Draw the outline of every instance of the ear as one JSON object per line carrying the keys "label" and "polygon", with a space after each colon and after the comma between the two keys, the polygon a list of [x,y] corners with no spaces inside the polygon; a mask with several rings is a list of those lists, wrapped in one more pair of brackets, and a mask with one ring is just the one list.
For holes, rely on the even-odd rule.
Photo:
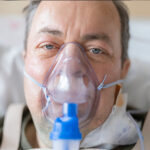
{"label": "ear", "polygon": [[129,70],[130,66],[130,59],[126,59],[123,64],[121,74],[121,78],[125,78]]}

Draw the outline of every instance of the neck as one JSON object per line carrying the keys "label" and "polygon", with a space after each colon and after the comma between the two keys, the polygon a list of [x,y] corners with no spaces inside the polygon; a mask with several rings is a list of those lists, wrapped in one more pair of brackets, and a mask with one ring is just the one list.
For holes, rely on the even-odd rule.
{"label": "neck", "polygon": [[47,127],[43,128],[43,125],[36,125],[36,136],[38,144],[40,148],[52,148],[52,141],[50,141],[49,136],[51,129],[50,127],[48,128],[49,127],[45,128]]}
{"label": "neck", "polygon": [[40,148],[52,148],[52,142],[48,139],[50,138],[47,139],[39,134],[37,134],[37,141]]}

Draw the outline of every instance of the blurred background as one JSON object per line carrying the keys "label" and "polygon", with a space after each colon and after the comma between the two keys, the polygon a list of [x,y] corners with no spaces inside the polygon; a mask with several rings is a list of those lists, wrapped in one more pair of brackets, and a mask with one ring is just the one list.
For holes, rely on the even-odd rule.
{"label": "blurred background", "polygon": [[[24,16],[22,12],[23,8],[30,2],[28,1],[0,1],[0,116],[3,115],[8,105],[13,102],[25,102],[24,98],[23,85],[23,60],[22,56],[24,36],[24,23],[25,25]],[[129,55],[131,59],[132,64],[127,78],[124,85],[124,91],[128,93],[129,100],[129,104],[138,109],[142,109],[147,110],[150,108],[150,1],[146,1],[142,0],[143,1],[123,1],[129,9],[130,19],[130,25],[131,39],[129,45]]]}

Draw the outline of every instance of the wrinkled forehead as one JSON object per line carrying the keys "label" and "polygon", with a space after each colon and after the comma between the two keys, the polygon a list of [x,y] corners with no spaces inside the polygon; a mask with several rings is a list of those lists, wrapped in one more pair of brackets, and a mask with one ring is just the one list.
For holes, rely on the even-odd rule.
{"label": "wrinkled forehead", "polygon": [[[118,26],[120,26],[120,19],[116,8],[112,1],[42,1],[39,6],[36,12],[35,19],[36,22],[40,20],[44,27],[44,23],[48,23],[48,19],[51,24],[52,19],[54,23],[55,20],[56,22],[60,24],[68,24],[68,22],[75,24],[77,22],[80,22],[80,25],[94,25],[94,27],[99,26],[99,24],[106,24],[112,22]],[[75,21],[77,21],[76,22],[72,22]]]}
{"label": "wrinkled forehead", "polygon": [[[117,12],[114,5],[112,1],[94,1],[90,0],[92,1],[43,1],[40,3],[38,11],[39,10],[51,10],[51,13],[57,13],[61,12],[61,14],[59,15],[67,14],[67,12],[73,13],[75,9],[79,11],[80,9],[80,12],[87,12],[88,10],[88,14],[87,15],[92,12],[93,14],[93,15],[97,13],[104,13],[106,15],[111,15],[111,17]],[[82,15],[81,13],[80,15]]]}

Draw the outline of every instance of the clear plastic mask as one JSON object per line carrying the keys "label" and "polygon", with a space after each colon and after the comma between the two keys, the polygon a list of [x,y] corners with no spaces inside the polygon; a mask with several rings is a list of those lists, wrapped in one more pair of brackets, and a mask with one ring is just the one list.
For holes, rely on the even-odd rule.
{"label": "clear plastic mask", "polygon": [[48,121],[52,123],[57,117],[61,117],[62,115],[62,107],[65,102],[70,103],[74,103],[78,104],[78,115],[80,127],[82,127],[86,125],[93,117],[94,116],[97,109],[98,104],[100,101],[100,90],[103,88],[107,88],[114,85],[122,82],[122,80],[119,80],[115,82],[105,85],[104,86],[104,82],[106,78],[106,76],[105,76],[103,81],[99,82],[95,72],[94,71],[86,55],[85,51],[81,45],[75,42],[72,42],[62,45],[55,58],[52,65],[51,65],[43,83],[44,84],[40,84],[29,75],[25,72],[26,77],[27,77],[35,83],[42,88],[42,95],[41,99],[42,103],[42,110],[44,114]]}
{"label": "clear plastic mask", "polygon": [[68,43],[64,45],[63,45],[59,51],[56,58],[47,75],[43,85],[46,87],[47,92],[47,96],[48,96],[50,100],[50,104],[46,108],[47,102],[47,100],[46,100],[44,95],[42,95],[42,101],[44,112],[48,120],[53,120],[57,117],[61,116],[62,108],[63,103],[67,102],[71,103],[75,103],[78,104],[78,115],[80,124],[85,123],[90,120],[90,119],[94,114],[100,98],[100,94],[97,88],[99,84],[98,80],[94,71],[88,61],[88,59],[83,49],[78,44],[74,43]]}

